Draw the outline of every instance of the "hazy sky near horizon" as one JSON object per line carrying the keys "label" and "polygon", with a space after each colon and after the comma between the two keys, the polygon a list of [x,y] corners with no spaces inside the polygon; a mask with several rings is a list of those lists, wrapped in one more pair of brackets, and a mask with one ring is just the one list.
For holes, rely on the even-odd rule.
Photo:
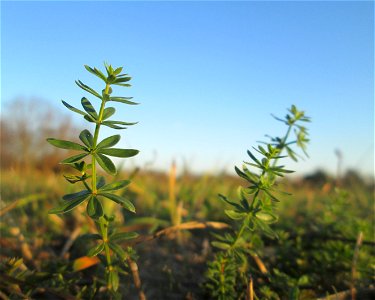
{"label": "hazy sky near horizon", "polygon": [[[217,2],[209,1],[191,2],[169,1],[163,2],[107,1],[55,2],[51,1],[33,2],[1,1],[1,97],[2,113],[6,111],[7,104],[19,97],[46,99],[58,112],[69,114],[60,102],[61,98],[79,108],[81,97],[86,96],[98,105],[95,101],[76,86],[74,80],[78,79],[98,90],[103,88],[100,82],[83,68],[84,64],[103,68],[103,61],[122,67],[133,77],[131,89],[115,89],[116,94],[134,97],[142,105],[129,107],[118,105],[117,119],[140,122],[136,125],[120,132],[123,136],[122,146],[136,148],[142,152],[130,162],[141,167],[150,163],[154,168],[168,169],[172,160],[195,171],[231,170],[248,158],[246,152],[267,134],[280,135],[285,129],[269,115],[285,116],[287,108],[294,104],[311,116],[309,158],[297,164],[292,163],[289,167],[303,173],[322,168],[334,174],[337,164],[335,149],[342,151],[344,169],[356,168],[367,174],[374,174],[374,3],[355,1],[307,2],[267,1]],[[102,137],[119,132],[105,130]],[[81,124],[79,116],[75,114],[74,119]]]}

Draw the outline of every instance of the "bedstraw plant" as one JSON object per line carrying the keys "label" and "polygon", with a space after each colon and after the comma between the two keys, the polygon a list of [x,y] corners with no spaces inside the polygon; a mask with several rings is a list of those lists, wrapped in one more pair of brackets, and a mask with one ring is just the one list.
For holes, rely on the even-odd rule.
{"label": "bedstraw plant", "polygon": [[[284,137],[270,137],[270,142],[266,143],[262,142],[254,151],[247,151],[250,161],[244,163],[242,170],[235,167],[236,174],[248,182],[248,187],[240,187],[238,191],[239,200],[233,201],[222,195],[218,196],[231,208],[225,210],[225,214],[235,223],[235,229],[233,233],[227,233],[223,235],[214,235],[216,240],[212,242],[213,246],[219,249],[213,262],[209,263],[206,286],[212,298],[226,300],[243,298],[246,294],[246,299],[253,299],[254,295],[252,275],[250,269],[248,257],[254,257],[264,274],[268,272],[259,260],[257,250],[252,244],[253,237],[260,233],[272,238],[278,237],[270,225],[279,219],[275,211],[275,207],[281,192],[277,187],[277,179],[293,171],[285,169],[283,165],[278,164],[279,159],[287,157],[297,161],[299,155],[293,150],[293,146],[299,147],[307,157],[306,146],[309,140],[307,129],[300,124],[311,121],[302,110],[301,112],[293,105],[284,119],[274,118],[288,126]],[[290,138],[294,132],[295,139]],[[281,154],[286,151],[286,155]]]}
{"label": "bedstraw plant", "polygon": [[87,215],[97,223],[98,233],[85,236],[97,242],[88,252],[87,256],[99,256],[105,265],[106,272],[105,274],[106,286],[114,296],[119,286],[119,272],[123,274],[123,269],[126,265],[126,261],[133,254],[132,249],[125,250],[118,244],[121,241],[138,237],[136,232],[118,233],[112,225],[115,217],[105,214],[103,207],[105,201],[113,201],[129,211],[135,213],[135,207],[128,199],[115,193],[131,184],[129,180],[123,180],[107,183],[104,177],[98,174],[98,165],[109,175],[116,175],[116,167],[110,157],[128,158],[136,155],[140,151],[133,149],[122,149],[113,147],[120,141],[120,135],[118,134],[99,140],[100,129],[105,126],[118,130],[125,129],[130,125],[137,124],[122,121],[110,120],[116,111],[114,107],[105,107],[109,103],[116,102],[131,105],[137,104],[127,97],[112,96],[112,86],[129,87],[130,76],[121,73],[123,68],[115,68],[105,63],[106,75],[98,69],[85,65],[86,70],[101,79],[104,83],[104,89],[99,93],[79,80],[75,83],[83,90],[99,100],[100,107],[98,112],[86,97],[81,98],[82,110],[74,107],[63,100],[63,105],[70,110],[82,116],[85,120],[94,125],[93,133],[86,129],[79,134],[79,138],[82,143],[51,138],[46,139],[50,144],[59,148],[77,151],[79,153],[62,160],[61,164],[67,165],[75,169],[75,174],[64,175],[65,179],[73,184],[81,184],[83,189],[78,192],[64,195],[62,205],[50,210],[49,214],[64,214],[85,202]]}

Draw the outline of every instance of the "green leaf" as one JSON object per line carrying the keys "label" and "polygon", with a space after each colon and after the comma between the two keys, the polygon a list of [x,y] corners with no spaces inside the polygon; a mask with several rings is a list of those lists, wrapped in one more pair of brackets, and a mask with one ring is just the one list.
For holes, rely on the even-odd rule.
{"label": "green leaf", "polygon": [[106,78],[104,74],[99,70],[95,68],[94,69],[88,66],[89,65],[84,65],[84,66],[88,71],[101,79],[105,82],[106,82]]}
{"label": "green leaf", "polygon": [[213,241],[212,243],[211,241],[212,246],[213,246],[217,248],[224,250],[228,250],[230,247],[230,245],[226,243],[222,242]]}
{"label": "green leaf", "polygon": [[256,214],[256,218],[257,218],[262,221],[268,224],[270,224],[276,222],[278,220],[277,216],[270,212],[262,211]]}
{"label": "green leaf", "polygon": [[247,214],[243,212],[238,212],[234,210],[225,210],[226,215],[230,218],[234,220],[241,220],[245,218]]}
{"label": "green leaf", "polygon": [[269,225],[263,221],[257,218],[253,218],[252,220],[263,232],[264,233],[271,238],[277,238],[277,234],[273,231]]}
{"label": "green leaf", "polygon": [[88,251],[87,256],[92,257],[96,256],[101,253],[104,249],[104,243],[101,243],[96,246],[92,248]]}
{"label": "green leaf", "polygon": [[96,120],[98,119],[98,115],[95,109],[92,105],[90,101],[86,98],[84,96],[81,100],[81,103],[85,111]]}
{"label": "green leaf", "polygon": [[58,207],[52,209],[47,213],[52,214],[61,214],[66,213],[70,211],[85,201],[87,197],[83,198],[82,196],[82,198],[78,198],[72,201],[66,202],[62,205]]}
{"label": "green leaf", "polygon": [[118,271],[116,270],[111,270],[108,276],[108,284],[111,290],[112,289],[115,293],[118,289],[119,285],[119,278]]}
{"label": "green leaf", "polygon": [[119,130],[123,129],[127,129],[127,127],[115,125],[115,124],[110,123],[110,121],[104,121],[103,120],[102,125],[109,127],[113,129],[117,129]]}
{"label": "green leaf", "polygon": [[65,179],[69,182],[73,184],[77,182],[83,181],[83,178],[79,176],[73,175],[63,175]]}
{"label": "green leaf", "polygon": [[115,175],[116,173],[116,168],[112,161],[107,157],[104,155],[99,153],[95,153],[94,155],[96,159],[99,164],[103,169],[105,171],[109,174],[111,175]]}
{"label": "green leaf", "polygon": [[116,83],[115,83],[112,84],[125,87],[131,87],[131,84]]}
{"label": "green leaf", "polygon": [[103,140],[97,145],[97,149],[105,148],[109,148],[115,145],[119,142],[120,138],[120,135],[115,135],[108,137]]}
{"label": "green leaf", "polygon": [[74,193],[64,195],[63,198],[63,200],[69,201],[77,199],[82,199],[80,198],[86,199],[91,193],[91,191],[86,190],[82,190],[82,191]]}
{"label": "green leaf", "polygon": [[226,197],[221,194],[218,195],[220,199],[232,206],[235,207],[240,210],[243,208],[238,204],[227,199],[227,197]]}
{"label": "green leaf", "polygon": [[126,252],[121,248],[122,247],[114,243],[110,242],[109,241],[109,246],[121,259],[122,260],[126,259],[127,255],[128,256]]}
{"label": "green leaf", "polygon": [[74,142],[70,142],[70,141],[56,139],[52,138],[48,138],[47,141],[52,145],[59,148],[66,149],[79,150],[88,152],[88,149],[85,147],[81,145]]}
{"label": "green leaf", "polygon": [[75,163],[81,160],[89,154],[87,153],[80,153],[82,154],[75,155],[65,159],[60,162],[62,164],[70,164]]}
{"label": "green leaf", "polygon": [[70,110],[79,114],[83,115],[87,114],[86,113],[72,106],[66,102],[62,100],[63,105],[66,107]]}
{"label": "green leaf", "polygon": [[116,79],[113,83],[113,84],[118,85],[121,83],[127,82],[131,80],[131,77],[129,76],[125,77],[117,78]]}
{"label": "green leaf", "polygon": [[117,233],[113,235],[110,239],[112,241],[119,241],[133,239],[138,237],[139,235],[138,233],[134,232],[123,232],[121,233]]}
{"label": "green leaf", "polygon": [[102,97],[94,90],[88,86],[84,84],[79,80],[75,81],[75,82],[79,87],[95,96],[99,98],[100,99],[102,99]]}
{"label": "green leaf", "polygon": [[92,148],[93,144],[93,137],[91,133],[86,129],[82,131],[79,136],[80,139],[87,147]]}
{"label": "green leaf", "polygon": [[109,100],[110,101],[118,102],[131,105],[137,105],[140,104],[129,100],[133,98],[134,97],[110,97]]}
{"label": "green leaf", "polygon": [[79,237],[81,239],[85,239],[100,240],[102,239],[101,235],[97,234],[84,234]]}
{"label": "green leaf", "polygon": [[84,119],[90,122],[95,123],[98,121],[91,116],[92,115],[86,114],[85,113]]}
{"label": "green leaf", "polygon": [[122,149],[114,148],[110,148],[108,149],[99,149],[99,153],[111,156],[118,157],[126,158],[134,156],[138,154],[139,152],[138,150],[132,149]]}
{"label": "green leaf", "polygon": [[257,165],[261,165],[261,164],[257,158],[248,150],[247,152],[251,159],[256,162]]}
{"label": "green leaf", "polygon": [[101,202],[95,197],[91,197],[89,201],[88,202],[86,210],[87,210],[87,214],[93,219],[98,219],[98,218],[103,216],[103,208]]}
{"label": "green leaf", "polygon": [[120,74],[123,68],[124,67],[119,67],[118,69],[117,67],[113,73],[113,75],[117,76],[118,75]]}
{"label": "green leaf", "polygon": [[122,181],[113,182],[115,183],[108,184],[100,188],[100,191],[112,191],[121,189],[129,185],[131,181],[129,180],[120,180]]}
{"label": "green leaf", "polygon": [[114,107],[107,107],[109,108],[105,108],[103,114],[103,120],[105,120],[111,117],[115,112],[116,111]]}
{"label": "green leaf", "polygon": [[102,122],[104,123],[112,125],[122,125],[129,126],[137,124],[139,122],[132,122],[116,121],[104,121],[106,122]]}
{"label": "green leaf", "polygon": [[98,195],[105,197],[119,204],[126,209],[134,213],[135,213],[135,208],[134,206],[128,199],[124,198],[124,197],[109,193],[104,193],[100,191]]}
{"label": "green leaf", "polygon": [[102,188],[105,184],[105,178],[103,176],[99,176],[97,180],[97,189],[98,189]]}

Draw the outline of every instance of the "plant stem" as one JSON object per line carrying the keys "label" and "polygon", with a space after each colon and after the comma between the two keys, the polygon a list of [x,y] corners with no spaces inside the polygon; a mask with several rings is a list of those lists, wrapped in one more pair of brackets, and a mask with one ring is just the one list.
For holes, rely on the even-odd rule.
{"label": "plant stem", "polygon": [[[102,237],[104,244],[104,248],[107,266],[109,272],[111,268],[111,261],[110,250],[108,244],[108,221],[102,216],[99,220],[99,224]],[[100,127],[102,122],[104,112],[105,102],[107,102],[103,99],[100,107],[98,119],[96,124],[95,129],[93,140],[93,150],[95,152],[99,136]],[[92,194],[96,196],[97,190],[96,175],[96,161],[94,153],[92,153]],[[107,95],[109,91],[110,86],[107,82],[105,89],[104,94]]]}
{"label": "plant stem", "polygon": [[103,218],[104,217],[100,218],[99,223],[101,233],[104,244],[104,247],[107,264],[108,270],[111,266],[111,261],[110,250],[108,244],[108,221]]}
{"label": "plant stem", "polygon": [[[96,148],[99,135],[99,132],[102,121],[104,110],[105,105],[105,101],[103,98],[101,105],[99,113],[98,120],[96,124],[93,140],[93,150],[95,151]],[[96,159],[94,155],[92,153],[92,194],[96,194],[97,189],[96,184]],[[109,91],[110,86],[111,85],[107,83],[105,88],[105,92],[103,92],[107,95]]]}

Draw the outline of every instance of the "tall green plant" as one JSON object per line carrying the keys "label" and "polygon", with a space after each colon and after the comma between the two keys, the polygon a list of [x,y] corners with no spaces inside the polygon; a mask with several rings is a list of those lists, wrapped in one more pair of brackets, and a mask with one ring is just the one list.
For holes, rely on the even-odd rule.
{"label": "tall green plant", "polygon": [[101,79],[104,83],[104,89],[99,93],[79,80],[75,82],[79,87],[99,100],[100,107],[98,112],[86,97],[81,98],[82,110],[74,107],[63,100],[63,105],[72,111],[82,116],[87,121],[95,125],[93,134],[87,128],[81,132],[79,136],[81,144],[71,141],[48,138],[47,141],[54,146],[63,149],[74,150],[79,153],[60,162],[75,169],[77,174],[65,175],[66,180],[73,184],[80,183],[84,187],[80,192],[63,195],[63,205],[50,210],[49,214],[64,214],[85,202],[87,215],[94,220],[98,228],[98,233],[87,236],[97,241],[96,245],[88,251],[88,256],[97,256],[104,252],[104,259],[106,267],[106,276],[107,288],[112,292],[116,292],[119,285],[119,272],[124,265],[125,261],[132,253],[131,248],[126,251],[117,243],[124,240],[134,238],[138,235],[134,232],[118,233],[111,229],[110,225],[114,218],[105,214],[103,208],[103,202],[108,200],[113,201],[129,211],[135,213],[135,206],[126,198],[115,193],[131,184],[129,180],[123,180],[107,183],[104,177],[98,175],[98,165],[109,175],[116,175],[116,167],[110,157],[128,158],[136,155],[140,151],[133,149],[122,149],[113,147],[120,141],[120,135],[118,134],[99,140],[100,129],[104,126],[119,130],[126,129],[126,126],[137,124],[122,121],[110,120],[116,111],[114,107],[106,107],[107,103],[114,102],[132,105],[138,104],[127,97],[112,96],[112,86],[130,87],[129,82],[131,78],[128,74],[121,74],[123,67],[115,68],[105,63],[106,75],[98,69],[85,66],[86,70]]}
{"label": "tall green plant", "polygon": [[[262,143],[253,149],[259,154],[257,158],[252,151],[247,151],[250,161],[244,163],[242,170],[235,167],[236,174],[248,182],[248,186],[239,188],[239,199],[235,202],[222,195],[219,195],[222,200],[232,208],[225,210],[226,215],[235,222],[236,228],[233,233],[227,233],[223,235],[215,235],[216,239],[211,244],[220,250],[216,255],[215,260],[209,264],[207,275],[207,288],[212,297],[223,300],[236,299],[241,296],[241,285],[246,287],[250,274],[249,275],[248,255],[257,255],[250,242],[250,236],[259,233],[275,238],[276,234],[269,225],[278,221],[278,217],[275,211],[275,204],[279,201],[278,196],[280,192],[277,187],[277,178],[294,171],[285,169],[283,165],[278,164],[279,159],[287,157],[297,161],[299,155],[292,149],[293,145],[301,148],[305,155],[308,141],[308,133],[306,128],[300,124],[311,121],[303,111],[299,111],[293,104],[284,120],[276,117],[275,119],[284,123],[287,127],[285,135],[281,137],[270,137],[270,143]],[[295,139],[289,137],[294,133]],[[282,156],[283,150],[287,154]]]}

